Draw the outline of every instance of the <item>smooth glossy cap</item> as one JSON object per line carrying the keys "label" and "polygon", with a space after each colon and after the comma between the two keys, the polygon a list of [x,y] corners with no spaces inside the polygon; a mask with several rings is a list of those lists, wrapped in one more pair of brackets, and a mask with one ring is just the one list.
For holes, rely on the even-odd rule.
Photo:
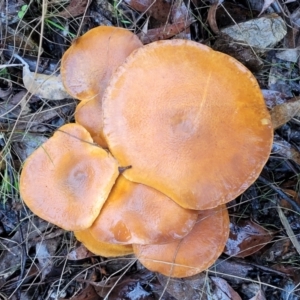
{"label": "smooth glossy cap", "polygon": [[154,189],[141,184],[134,183],[120,176],[117,181],[99,215],[90,229],[91,234],[96,238],[109,243],[131,244],[135,243],[142,244],[158,244],[169,243],[177,239],[181,239],[191,231],[197,219],[198,212],[190,210],[184,209],[162,193]]}
{"label": "smooth glossy cap", "polygon": [[31,154],[25,162],[20,179],[20,189],[21,197],[30,209],[38,216],[67,230],[82,230],[90,227],[98,215],[113,186],[118,175],[119,175],[117,162],[108,152],[93,144],[93,140],[87,130],[78,124],[68,124],[63,126],[55,132],[53,136]]}
{"label": "smooth glossy cap", "polygon": [[155,42],[136,50],[115,73],[103,97],[104,134],[110,150],[121,166],[133,166],[123,173],[127,179],[150,186],[162,192],[185,208],[201,210],[211,208],[234,199],[253,183],[261,171],[269,156],[272,143],[273,131],[269,114],[266,108],[262,94],[256,80],[249,70],[233,58],[195,42],[184,40],[171,40]]}
{"label": "smooth glossy cap", "polygon": [[166,276],[182,278],[194,275],[203,271],[211,266],[223,251],[229,234],[229,219],[227,210],[225,206],[220,207],[200,212],[197,222],[191,232],[183,239],[169,244],[159,245],[133,245],[134,252],[141,263],[147,268],[152,271],[158,272]]}
{"label": "smooth glossy cap", "polygon": [[106,257],[114,257],[127,255],[133,253],[133,250],[132,245],[121,245],[115,244],[105,243],[94,238],[91,234],[88,228],[87,230],[79,231],[75,231],[74,233],[77,240],[83,243],[88,250],[97,255],[98,255]]}
{"label": "smooth glossy cap", "polygon": [[61,74],[64,86],[70,95],[80,100],[90,100],[98,96],[101,98],[104,90],[109,82],[111,76],[118,66],[122,64],[128,55],[134,50],[142,46],[141,42],[136,35],[125,29],[114,27],[100,26],[92,29],[74,41],[70,48],[66,51],[62,58],[61,67]]}

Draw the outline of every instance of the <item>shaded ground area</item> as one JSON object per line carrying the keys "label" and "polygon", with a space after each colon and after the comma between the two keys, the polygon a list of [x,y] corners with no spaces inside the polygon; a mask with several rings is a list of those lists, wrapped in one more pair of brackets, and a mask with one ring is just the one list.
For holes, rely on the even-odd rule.
{"label": "shaded ground area", "polygon": [[[1,21],[0,118],[1,170],[0,207],[0,299],[135,299],[253,299],[300,299],[300,200],[299,196],[300,146],[300,97],[299,50],[300,6],[297,1],[264,0],[238,1],[204,1],[200,0],[174,1],[109,1],[104,0],[82,1],[7,1],[0,3]],[[131,30],[138,35],[144,44],[163,39],[176,38],[189,39],[203,43],[238,59],[252,71],[258,80],[271,113],[275,135],[272,153],[259,179],[242,195],[228,204],[231,220],[231,234],[223,254],[209,270],[191,278],[175,279],[152,273],[139,264],[133,256],[115,259],[108,259],[93,255],[74,238],[73,234],[41,220],[26,208],[19,195],[19,175],[24,160],[59,127],[74,120],[73,114],[78,100],[66,97],[58,100],[52,96],[58,92],[56,78],[48,89],[31,90],[32,82],[26,83],[33,73],[43,74],[52,78],[59,72],[60,59],[74,39],[97,25],[106,25],[123,27]]]}

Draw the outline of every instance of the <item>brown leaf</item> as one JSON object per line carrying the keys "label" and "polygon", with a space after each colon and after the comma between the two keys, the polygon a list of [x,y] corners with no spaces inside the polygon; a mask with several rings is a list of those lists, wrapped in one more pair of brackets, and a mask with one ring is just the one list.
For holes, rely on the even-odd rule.
{"label": "brown leaf", "polygon": [[88,250],[82,243],[79,247],[77,247],[68,254],[67,259],[70,260],[79,260],[94,256],[96,256]]}
{"label": "brown leaf", "polygon": [[300,112],[300,97],[298,96],[299,97],[295,97],[288,102],[280,105],[275,106],[271,111],[271,116],[273,128],[276,129],[283,125],[289,121]]}
{"label": "brown leaf", "polygon": [[213,291],[214,297],[215,295],[214,299],[218,299],[223,300],[223,299],[238,300],[242,300],[241,298],[236,291],[234,291],[232,287],[227,283],[227,281],[219,277],[211,277],[211,279],[215,285],[215,289]]}
{"label": "brown leaf", "polygon": [[190,24],[186,22],[182,22],[180,23],[174,24],[170,24],[157,28],[151,29],[144,33],[143,32],[138,35],[144,45],[155,41],[161,40],[168,39],[185,30]]}
{"label": "brown leaf", "polygon": [[184,278],[172,278],[159,274],[157,276],[159,281],[163,287],[166,287],[166,291],[174,297],[175,299],[180,300],[185,299],[206,300],[208,299],[207,294],[207,288],[210,288],[210,280],[204,272],[190,277]]}
{"label": "brown leaf", "polygon": [[68,6],[62,11],[57,14],[60,16],[66,18],[76,17],[83,14],[89,6],[91,3],[91,1],[89,0],[71,0]]}
{"label": "brown leaf", "polygon": [[271,233],[259,225],[250,220],[243,220],[236,224],[230,223],[230,234],[224,251],[227,255],[239,257],[245,257],[250,255],[256,252],[262,248],[273,239]]}
{"label": "brown leaf", "polygon": [[164,0],[155,0],[157,1],[149,0],[125,0],[126,3],[131,7],[136,10],[140,12],[145,13],[158,21],[162,23],[166,23],[168,21],[169,15],[171,8],[171,4]]}
{"label": "brown leaf", "polygon": [[[20,26],[16,27],[19,29],[14,29],[8,26],[4,26],[1,39],[1,43],[7,46],[8,45],[12,47],[10,48],[16,49],[25,53],[33,55],[38,55],[39,49],[39,47],[35,42],[32,37],[32,35],[26,35],[23,30],[20,29]],[[43,49],[40,49],[40,52],[43,52]]]}
{"label": "brown leaf", "polygon": [[287,159],[290,159],[300,165],[300,152],[296,149],[288,142],[286,141],[276,134],[275,133],[272,149],[272,153],[274,154],[278,154]]}

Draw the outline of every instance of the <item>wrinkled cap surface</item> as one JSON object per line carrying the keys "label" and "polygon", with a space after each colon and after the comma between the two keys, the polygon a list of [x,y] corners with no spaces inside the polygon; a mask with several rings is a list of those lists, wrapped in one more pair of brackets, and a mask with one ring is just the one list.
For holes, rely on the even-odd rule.
{"label": "wrinkled cap surface", "polygon": [[143,244],[158,244],[169,243],[177,239],[183,238],[191,231],[196,221],[198,215],[197,211],[188,210],[181,207],[172,200],[160,192],[154,189],[141,184],[134,183],[126,179],[121,175],[117,180],[99,215],[90,229],[91,234],[96,238],[106,242],[113,243],[130,244],[134,243]]}
{"label": "wrinkled cap surface", "polygon": [[200,212],[197,222],[191,232],[183,239],[169,244],[159,245],[133,245],[134,252],[141,263],[147,268],[152,271],[158,272],[164,275],[172,277],[179,277],[179,278],[191,276],[201,272],[211,266],[223,251],[229,234],[229,219],[226,207],[223,205],[213,209]]}
{"label": "wrinkled cap surface", "polygon": [[115,257],[127,255],[133,253],[133,250],[132,245],[123,245],[106,243],[102,241],[95,239],[91,234],[89,229],[85,229],[87,230],[79,231],[75,231],[74,233],[77,240],[83,243],[88,250],[97,255],[103,256],[106,257]]}
{"label": "wrinkled cap surface", "polygon": [[92,29],[74,41],[70,48],[63,55],[61,66],[61,74],[64,86],[70,95],[80,100],[91,100],[97,96],[102,97],[103,90],[105,89],[112,74],[119,65],[123,63],[127,56],[134,50],[142,46],[141,42],[136,35],[125,29],[114,27],[104,26],[100,26]]}
{"label": "wrinkled cap surface", "polygon": [[115,159],[107,152],[101,148],[93,144],[93,140],[85,128],[77,124],[67,124],[58,129],[51,138],[50,138],[29,156],[24,165],[20,179],[20,189],[21,197],[30,209],[38,216],[67,230],[82,230],[90,227],[98,215],[113,186],[118,175],[118,165]]}
{"label": "wrinkled cap surface", "polygon": [[164,193],[183,207],[198,210],[208,209],[229,201],[239,195],[253,183],[261,171],[269,156],[272,142],[273,132],[269,114],[265,106],[264,100],[256,80],[249,70],[233,58],[195,42],[183,40],[172,40],[155,42],[136,50],[117,71],[113,76],[103,98],[104,134],[110,150],[121,166],[133,166],[123,173],[127,179],[150,186]]}

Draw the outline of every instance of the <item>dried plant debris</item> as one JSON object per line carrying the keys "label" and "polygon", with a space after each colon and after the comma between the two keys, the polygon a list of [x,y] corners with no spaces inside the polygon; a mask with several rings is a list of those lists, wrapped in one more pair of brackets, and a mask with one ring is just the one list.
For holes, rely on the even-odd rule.
{"label": "dried plant debris", "polygon": [[[299,206],[300,140],[300,120],[299,103],[300,87],[299,58],[300,6],[299,1],[284,1],[262,0],[236,1],[126,0],[122,1],[88,0],[48,1],[45,8],[39,0],[28,3],[21,0],[11,1],[7,0],[0,3],[1,37],[0,103],[1,159],[6,162],[1,164],[0,203],[0,297],[13,300],[71,299],[80,300],[116,299],[137,300],[153,299],[168,300],[224,299],[271,300],[283,299],[300,300],[299,285],[300,280],[298,247],[300,240],[299,214],[293,203]],[[98,25],[122,26],[140,35],[144,44],[157,40],[182,37],[199,41],[236,58],[253,71],[258,73],[266,104],[271,111],[276,130],[272,154],[262,173],[269,183],[257,182],[230,205],[232,228],[233,233],[230,238],[225,252],[211,268],[199,275],[183,279],[173,279],[147,271],[131,256],[115,259],[107,259],[94,255],[74,239],[72,235],[32,216],[18,200],[18,173],[24,160],[60,126],[67,122],[72,121],[76,103],[61,88],[57,72],[61,55],[70,45],[70,31],[75,37]],[[286,201],[271,185],[289,197],[291,201]],[[21,65],[24,65],[24,84],[26,89],[22,88]],[[40,33],[43,8],[45,15],[42,34]],[[13,59],[14,53],[21,55],[23,62]],[[50,88],[44,89],[50,81]]]}
{"label": "dried plant debris", "polygon": [[300,95],[300,75],[298,66],[294,62],[284,61],[275,57],[271,61],[271,67],[269,73],[268,82],[268,86],[270,90],[274,90],[282,93],[286,95],[291,98],[295,95]]}
{"label": "dried plant debris", "polygon": [[6,24],[8,25],[16,23],[20,21],[20,16],[19,18],[18,13],[26,3],[22,0],[18,0],[14,1],[1,1],[0,4],[0,19],[2,24]]}
{"label": "dried plant debris", "polygon": [[275,134],[274,139],[272,150],[272,152],[274,156],[279,155],[284,158],[293,160],[294,162],[300,165],[300,153],[298,149],[293,146],[287,141],[282,138],[278,135]]}
{"label": "dried plant debris", "polygon": [[23,132],[25,133],[14,133],[11,135],[12,147],[13,152],[15,153],[21,162],[24,162],[27,157],[36,149],[47,140],[47,137],[41,134],[32,133],[26,132],[28,133]]}
{"label": "dried plant debris", "polygon": [[288,96],[280,92],[271,90],[263,89],[262,90],[262,91],[267,107],[270,109],[278,105],[280,105],[286,102],[288,98]]}
{"label": "dried plant debris", "polygon": [[214,288],[212,292],[213,297],[212,295],[211,299],[219,299],[238,300],[242,300],[242,299],[234,289],[229,285],[227,281],[219,277],[211,277],[211,279],[214,284]]}
{"label": "dried plant debris", "polygon": [[251,47],[244,43],[237,43],[233,38],[226,34],[220,33],[217,38],[213,45],[213,49],[227,54],[235,58],[243,64],[252,71],[256,72],[260,70],[263,66],[263,62],[261,58],[257,54],[255,50]]}
{"label": "dried plant debris", "polygon": [[70,0],[70,2],[66,8],[57,14],[61,17],[68,18],[73,18],[83,14],[84,13],[85,13],[89,6],[91,2],[90,0]]}
{"label": "dried plant debris", "polygon": [[273,14],[255,19],[242,23],[225,28],[221,29],[221,32],[226,34],[232,38],[235,42],[244,44],[253,48],[258,52],[263,53],[273,48],[277,43],[283,39],[287,32],[286,24],[282,18],[276,14]]}
{"label": "dried plant debris", "polygon": [[43,53],[43,49],[39,47],[37,43],[35,41],[30,33],[29,34],[23,31],[20,31],[21,29],[22,28],[14,29],[9,26],[8,26],[2,29],[2,41],[1,43],[6,47],[11,50],[13,50],[16,52],[21,52],[32,55],[37,55],[39,51]]}
{"label": "dried plant debris", "polygon": [[23,81],[24,85],[28,92],[42,98],[45,98],[51,100],[61,100],[66,98],[70,98],[70,96],[66,91],[62,83],[61,76],[54,74],[51,75],[39,74],[35,72],[31,72],[27,63],[27,62],[18,55],[13,55],[23,63]]}
{"label": "dried plant debris", "polygon": [[250,220],[242,220],[237,224],[231,222],[230,227],[230,234],[228,239],[226,245],[224,252],[229,256],[244,257],[251,255],[259,250],[269,244],[269,243],[273,238],[272,234],[264,228]]}
{"label": "dried plant debris", "polygon": [[298,62],[300,55],[300,49],[296,48],[292,48],[294,49],[288,49],[279,51],[276,53],[276,57],[279,59],[290,62],[294,63]]}
{"label": "dried plant debris", "polygon": [[287,102],[276,106],[272,108],[271,113],[271,117],[273,128],[276,129],[285,124],[289,121],[294,117],[298,115],[300,115],[300,97],[296,97],[292,99],[291,99]]}
{"label": "dried plant debris", "polygon": [[149,21],[144,25],[140,34],[138,34],[139,37],[144,44],[147,44],[154,41],[172,38],[188,29],[189,27],[195,20],[190,11],[187,7],[183,1],[175,1],[172,5],[166,1],[160,0],[155,2],[149,1],[131,1],[127,0],[128,5],[141,12],[154,18],[157,22],[154,24],[152,24],[154,28],[149,29]]}

